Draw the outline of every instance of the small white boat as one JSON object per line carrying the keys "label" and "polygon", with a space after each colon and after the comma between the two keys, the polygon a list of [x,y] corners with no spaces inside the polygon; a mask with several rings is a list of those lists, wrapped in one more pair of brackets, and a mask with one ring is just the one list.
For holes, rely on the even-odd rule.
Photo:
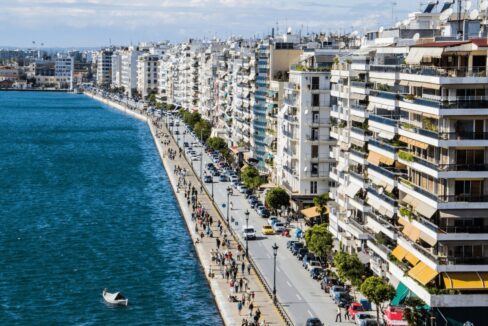
{"label": "small white boat", "polygon": [[128,299],[124,297],[124,296],[121,292],[111,293],[107,292],[107,289],[105,288],[102,293],[102,295],[105,301],[110,304],[127,306],[128,304]]}

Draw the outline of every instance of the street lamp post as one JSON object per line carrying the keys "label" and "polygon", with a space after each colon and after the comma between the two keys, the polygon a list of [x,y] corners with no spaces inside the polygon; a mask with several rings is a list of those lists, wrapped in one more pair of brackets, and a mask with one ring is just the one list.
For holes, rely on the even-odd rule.
{"label": "street lamp post", "polygon": [[[246,209],[245,213],[244,213],[246,217],[246,230],[248,227],[249,216],[250,212]],[[245,238],[246,242],[246,256],[249,260],[248,251],[248,237]]]}
{"label": "street lamp post", "polygon": [[273,286],[273,301],[275,304],[277,300],[276,295],[276,260],[278,248],[279,248],[275,242],[273,246],[272,246],[274,258],[274,269]]}
{"label": "street lamp post", "polygon": [[211,192],[212,201],[214,201],[214,182],[213,178],[214,178],[212,174]]}
{"label": "street lamp post", "polygon": [[227,217],[226,215],[227,219],[227,223],[229,226],[229,198],[231,194],[232,196],[232,189],[229,185],[227,188]]}
{"label": "street lamp post", "polygon": [[[203,128],[200,133],[201,152],[200,155],[200,179],[202,179],[203,173],[203,134],[202,136]],[[213,186],[213,179],[212,181],[212,188]]]}

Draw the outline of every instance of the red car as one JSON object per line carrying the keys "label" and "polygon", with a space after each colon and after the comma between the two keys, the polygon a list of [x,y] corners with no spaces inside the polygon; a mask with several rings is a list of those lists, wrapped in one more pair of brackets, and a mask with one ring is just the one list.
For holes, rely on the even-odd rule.
{"label": "red car", "polygon": [[362,304],[356,302],[352,302],[354,303],[351,303],[348,310],[349,314],[354,321],[355,317],[355,316],[357,312],[361,312],[364,311]]}

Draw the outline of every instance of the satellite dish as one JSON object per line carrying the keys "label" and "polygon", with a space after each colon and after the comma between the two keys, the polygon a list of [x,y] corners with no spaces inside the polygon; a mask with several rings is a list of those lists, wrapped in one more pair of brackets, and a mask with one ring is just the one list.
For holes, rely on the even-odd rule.
{"label": "satellite dish", "polygon": [[488,9],[488,1],[485,1],[481,2],[480,6],[480,10],[484,10],[483,11]]}
{"label": "satellite dish", "polygon": [[476,20],[478,18],[479,14],[479,10],[475,9],[471,11],[469,16],[471,20]]}
{"label": "satellite dish", "polygon": [[383,26],[379,28],[379,33],[383,33],[384,29],[384,27]]}
{"label": "satellite dish", "polygon": [[471,9],[472,5],[472,1],[469,0],[465,2],[465,10],[468,11]]}
{"label": "satellite dish", "polygon": [[346,218],[347,216],[348,218],[352,216],[352,213],[349,209],[346,214]]}
{"label": "satellite dish", "polygon": [[416,43],[420,38],[420,35],[421,34],[418,33],[414,34],[413,39]]}
{"label": "satellite dish", "polygon": [[381,186],[378,190],[378,192],[380,195],[384,193],[384,188],[382,187]]}

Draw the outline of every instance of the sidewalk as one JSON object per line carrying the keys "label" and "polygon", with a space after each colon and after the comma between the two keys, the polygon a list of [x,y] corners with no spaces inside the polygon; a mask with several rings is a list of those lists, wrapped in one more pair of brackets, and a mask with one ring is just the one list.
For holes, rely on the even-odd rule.
{"label": "sidewalk", "polygon": [[[230,247],[224,249],[230,249],[234,259],[241,255],[237,253],[237,243],[232,239],[229,230],[226,230],[225,224],[216,210],[210,199],[200,188],[199,182],[185,158],[179,156],[179,150],[172,137],[162,137],[163,134],[169,134],[163,123],[159,128],[150,123],[150,128],[170,181],[174,190],[189,231],[194,243],[206,276],[210,284],[223,319],[226,325],[241,325],[244,319],[253,320],[249,315],[248,303],[249,293],[254,292],[253,304],[254,308],[253,314],[258,307],[261,312],[260,322],[265,321],[267,325],[283,325],[284,323],[273,304],[253,270],[249,276],[246,268],[248,264],[245,260],[244,276],[241,271],[243,259],[236,260],[238,282],[243,276],[248,282],[249,291],[246,296],[246,303],[239,314],[237,302],[229,302],[229,294],[235,295],[240,300],[244,293],[240,290],[236,293],[230,289],[229,281],[225,277],[225,269],[212,258],[212,253],[217,251],[217,237],[222,243],[224,239],[223,234],[227,234],[230,241]],[[192,220],[192,205],[190,201],[190,196],[185,197],[185,191],[189,184],[197,190],[197,199],[201,206],[209,215],[213,221],[210,227],[213,237],[205,236],[201,238],[199,233],[204,230],[200,225],[196,227],[198,221]],[[178,175],[174,173],[175,166],[187,171]],[[167,153],[173,150],[174,158],[172,161]],[[182,183],[183,181],[187,184],[178,190],[178,182]],[[221,233],[217,225],[219,220],[223,228]],[[225,252],[220,245],[220,253]],[[163,146],[162,141],[170,143]],[[210,273],[214,273],[214,277],[209,277]]]}

